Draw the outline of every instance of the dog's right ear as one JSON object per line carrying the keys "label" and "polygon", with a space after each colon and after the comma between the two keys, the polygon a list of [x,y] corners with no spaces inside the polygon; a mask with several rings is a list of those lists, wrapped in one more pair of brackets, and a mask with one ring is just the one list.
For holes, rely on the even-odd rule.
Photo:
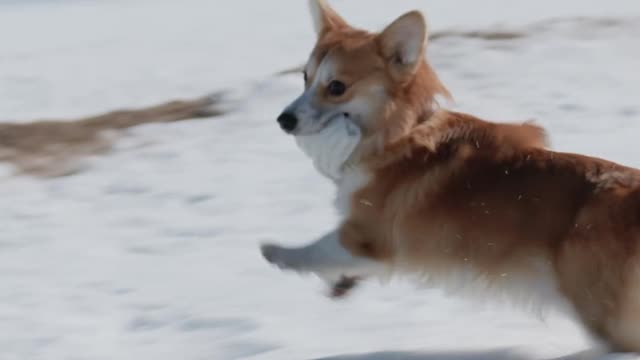
{"label": "dog's right ear", "polygon": [[404,81],[412,76],[418,68],[424,57],[427,39],[427,28],[424,16],[419,11],[412,11],[400,17],[379,34],[379,41],[384,57],[389,61],[391,72],[394,78],[399,81]]}
{"label": "dog's right ear", "polygon": [[347,27],[349,27],[346,21],[339,16],[328,4],[325,0],[309,0],[310,9],[315,30],[319,37],[329,31]]}

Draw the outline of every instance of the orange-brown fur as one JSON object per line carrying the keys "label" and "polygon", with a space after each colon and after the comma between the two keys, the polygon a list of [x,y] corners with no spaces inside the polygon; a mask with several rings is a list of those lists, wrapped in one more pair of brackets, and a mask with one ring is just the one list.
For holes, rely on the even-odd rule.
{"label": "orange-brown fur", "polygon": [[387,263],[398,269],[421,273],[444,273],[467,267],[497,287],[507,277],[525,278],[538,276],[532,262],[548,266],[558,290],[569,302],[582,322],[592,333],[618,350],[640,352],[640,171],[591,157],[550,151],[545,148],[546,136],[542,129],[531,124],[495,124],[465,114],[433,109],[434,95],[448,93],[424,58],[412,69],[399,68],[385,48],[384,34],[373,34],[351,28],[323,3],[326,27],[320,34],[311,62],[318,62],[330,54],[338,65],[337,73],[350,87],[344,97],[327,101],[344,102],[373,84],[384,85],[388,99],[380,107],[375,122],[362,124],[364,138],[352,162],[371,173],[371,180],[352,196],[349,214],[340,229],[341,242],[351,253]]}
{"label": "orange-brown fur", "polygon": [[530,270],[525,267],[531,259],[541,259],[551,265],[561,292],[567,297],[590,330],[619,349],[640,351],[637,335],[633,340],[614,339],[617,326],[625,321],[635,321],[635,330],[640,332],[638,298],[629,297],[628,292],[638,281],[640,230],[640,171],[594,158],[545,150],[536,139],[540,129],[487,123],[464,114],[442,111],[407,134],[398,151],[383,154],[388,157],[381,162],[378,155],[368,164],[374,179],[352,198],[352,213],[345,226],[351,229],[367,229],[344,234],[343,244],[355,254],[372,257],[412,271],[443,272],[461,266],[470,266],[491,281],[500,281],[503,276]]}

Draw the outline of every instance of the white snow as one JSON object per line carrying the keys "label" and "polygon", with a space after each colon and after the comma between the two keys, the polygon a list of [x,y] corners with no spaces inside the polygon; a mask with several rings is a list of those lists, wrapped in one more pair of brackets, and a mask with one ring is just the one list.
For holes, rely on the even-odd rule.
{"label": "white snow", "polygon": [[[146,126],[131,130],[110,155],[88,159],[84,173],[51,181],[2,175],[0,189],[0,359],[132,359],[254,359],[259,360],[310,359],[363,353],[350,359],[532,359],[553,357],[584,350],[588,344],[570,321],[552,313],[544,322],[526,313],[448,298],[436,290],[418,290],[405,283],[367,284],[343,302],[329,301],[319,280],[278,272],[260,258],[257,245],[265,240],[302,245],[332,228],[337,219],[331,208],[333,189],[289,138],[278,129],[275,117],[302,89],[301,76],[274,77],[269,74],[303,63],[314,37],[305,1],[205,0],[60,0],[56,1],[0,0],[0,118],[8,120],[79,116],[125,106],[140,106],[174,97],[192,96],[226,88],[235,91],[236,111],[219,118]],[[640,1],[632,0],[511,1],[333,0],[336,9],[355,24],[377,30],[407,9],[420,8],[428,14],[432,31],[505,29],[525,32],[527,37],[500,41],[449,37],[432,42],[428,55],[458,101],[455,107],[497,121],[518,121],[534,118],[550,130],[554,148],[606,157],[629,165],[640,166],[636,139],[640,131],[640,100],[638,96],[640,44]],[[515,354],[502,348],[518,348]]]}

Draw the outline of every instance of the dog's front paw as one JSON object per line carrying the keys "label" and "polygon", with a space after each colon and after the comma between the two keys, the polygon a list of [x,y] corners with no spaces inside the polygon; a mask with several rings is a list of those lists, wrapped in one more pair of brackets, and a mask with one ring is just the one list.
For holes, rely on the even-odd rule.
{"label": "dog's front paw", "polygon": [[300,262],[296,258],[293,250],[276,245],[272,244],[262,244],[261,247],[261,252],[263,257],[270,263],[274,265],[283,270],[303,271]]}
{"label": "dog's front paw", "polygon": [[262,244],[260,247],[261,252],[264,259],[268,261],[270,263],[277,265],[277,262],[279,258],[279,255],[280,247],[276,245],[270,244]]}

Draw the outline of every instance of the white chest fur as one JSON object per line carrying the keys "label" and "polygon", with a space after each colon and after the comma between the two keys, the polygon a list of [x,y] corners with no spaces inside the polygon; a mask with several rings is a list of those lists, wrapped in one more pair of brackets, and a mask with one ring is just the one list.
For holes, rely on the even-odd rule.
{"label": "white chest fur", "polygon": [[338,181],[342,176],[345,164],[358,145],[362,136],[359,127],[346,118],[342,117],[335,119],[317,134],[296,137],[296,142],[303,152],[311,158],[315,167],[320,173],[334,181]]}
{"label": "white chest fur", "polygon": [[363,169],[347,164],[350,157],[358,145],[362,137],[360,129],[347,118],[337,118],[319,133],[309,136],[301,136],[296,138],[297,144],[312,160],[316,168],[320,173],[334,181],[337,187],[337,193],[335,205],[341,215],[346,216],[350,211],[351,200],[353,193],[362,188],[369,181],[370,177]]}
{"label": "white chest fur", "polygon": [[351,167],[344,170],[341,178],[337,182],[337,195],[335,201],[335,205],[338,211],[341,215],[346,216],[350,213],[352,202],[352,197],[355,192],[363,188],[370,180],[370,174],[359,168],[355,167]]}

